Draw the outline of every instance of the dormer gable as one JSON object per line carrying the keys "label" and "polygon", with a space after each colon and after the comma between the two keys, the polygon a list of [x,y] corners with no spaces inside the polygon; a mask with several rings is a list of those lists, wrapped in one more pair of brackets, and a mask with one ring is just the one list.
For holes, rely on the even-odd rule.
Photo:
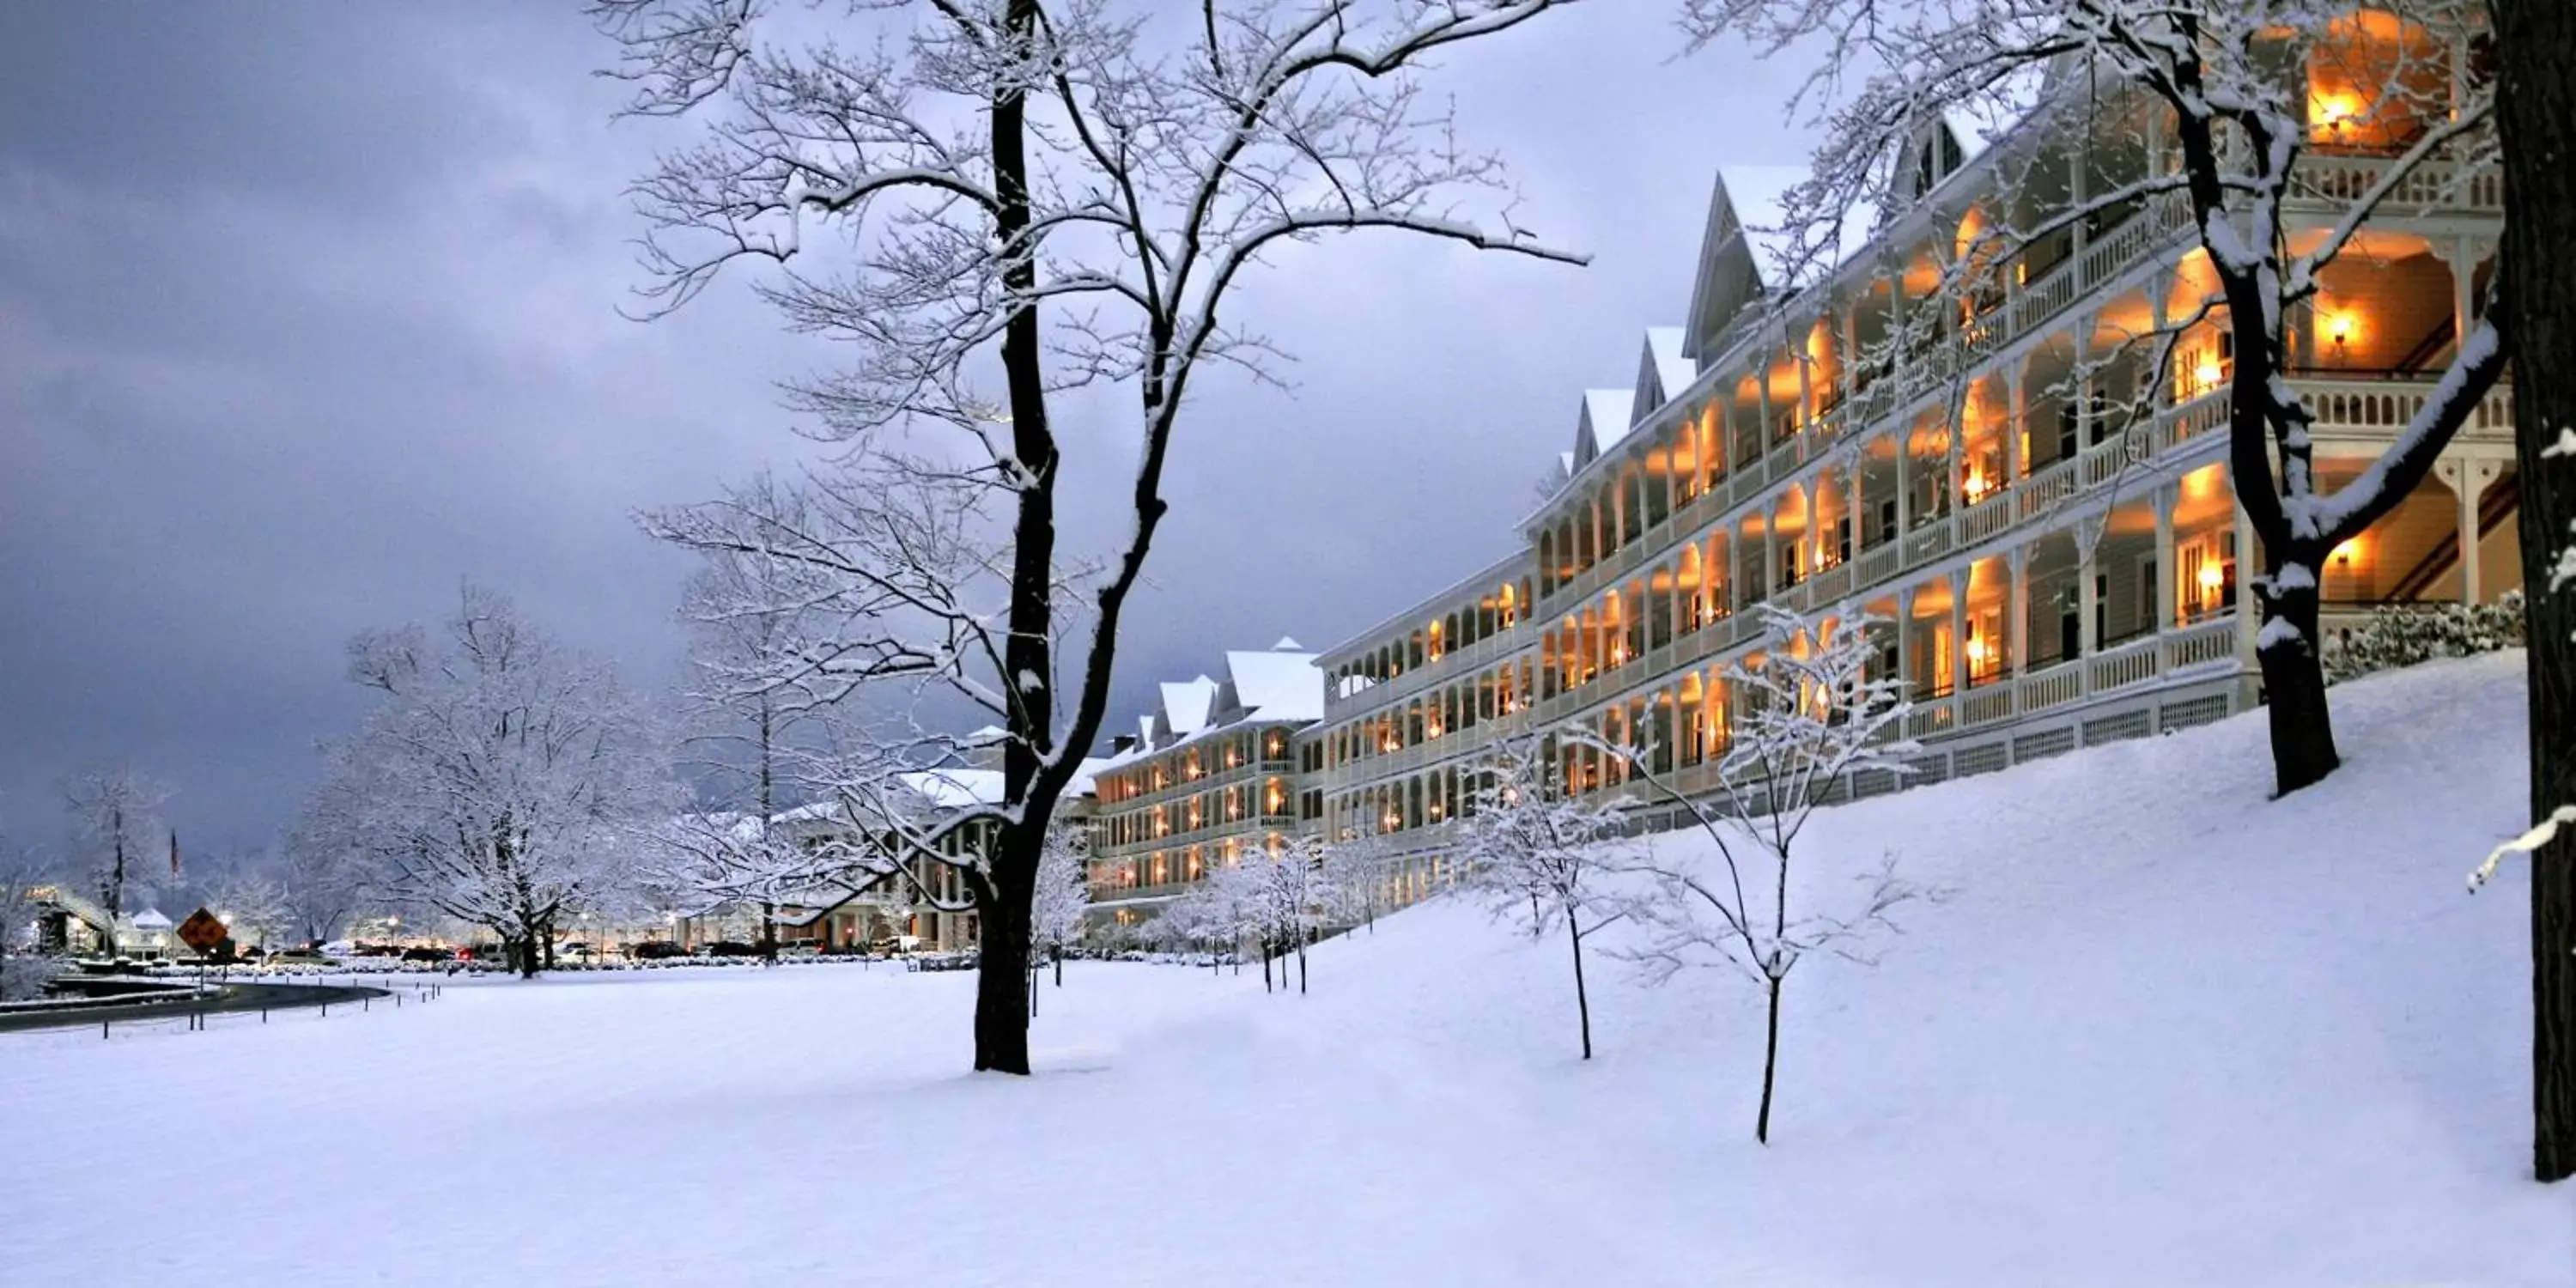
{"label": "dormer gable", "polygon": [[1634,390],[1625,389],[1592,389],[1584,393],[1569,473],[1578,472],[1626,436],[1633,423]]}
{"label": "dormer gable", "polygon": [[1682,354],[1684,328],[1659,326],[1646,332],[1631,412],[1633,420],[1642,420],[1689,387],[1696,375],[1696,364]]}

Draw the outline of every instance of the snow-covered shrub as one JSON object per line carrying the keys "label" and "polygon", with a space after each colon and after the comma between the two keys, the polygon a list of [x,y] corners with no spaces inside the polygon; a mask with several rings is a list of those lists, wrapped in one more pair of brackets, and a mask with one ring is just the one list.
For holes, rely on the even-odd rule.
{"label": "snow-covered shrub", "polygon": [[13,954],[0,959],[0,1002],[30,1000],[41,996],[44,984],[58,969],[58,964],[49,958]]}
{"label": "snow-covered shrub", "polygon": [[2325,663],[2330,684],[2377,672],[2411,666],[2439,658],[2462,657],[2522,646],[2525,641],[2524,601],[2520,591],[2506,593],[2491,605],[2434,604],[2384,606],[2375,611],[2364,626],[2340,635],[2327,650]]}

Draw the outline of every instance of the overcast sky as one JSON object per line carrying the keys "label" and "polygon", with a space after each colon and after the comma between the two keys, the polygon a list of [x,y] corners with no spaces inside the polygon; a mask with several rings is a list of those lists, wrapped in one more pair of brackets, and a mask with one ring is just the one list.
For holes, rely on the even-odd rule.
{"label": "overcast sky", "polygon": [[[341,642],[359,628],[436,619],[465,575],[502,587],[556,631],[658,687],[676,677],[682,640],[670,617],[685,561],[636,534],[634,508],[692,499],[799,450],[770,382],[830,361],[729,282],[678,316],[647,325],[618,316],[636,283],[623,185],[684,127],[608,119],[618,88],[589,75],[611,52],[570,1],[102,3],[0,4],[0,820],[25,840],[61,843],[60,776],[123,757],[179,788],[166,812],[190,847],[261,843],[288,818],[314,774],[313,739],[350,726],[364,703],[341,677]],[[1789,75],[1725,48],[1677,62],[1667,0],[1599,0],[1451,56],[1433,84],[1455,94],[1470,141],[1503,150],[1528,198],[1518,223],[1597,255],[1582,271],[1422,243],[1344,240],[1256,281],[1233,312],[1298,356],[1293,395],[1226,384],[1194,404],[1172,467],[1173,506],[1122,652],[1116,722],[1130,725],[1152,681],[1214,670],[1222,648],[1334,643],[1508,550],[1535,477],[1571,438],[1581,389],[1632,381],[1644,327],[1679,321],[1715,164],[1801,159],[1781,116]]]}

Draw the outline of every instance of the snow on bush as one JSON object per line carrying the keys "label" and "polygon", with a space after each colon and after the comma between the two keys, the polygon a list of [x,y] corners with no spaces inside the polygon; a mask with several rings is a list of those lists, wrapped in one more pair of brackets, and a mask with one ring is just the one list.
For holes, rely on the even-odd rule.
{"label": "snow on bush", "polygon": [[57,964],[50,959],[31,956],[11,955],[0,961],[0,1002],[31,1000],[42,996],[44,982],[55,973]]}
{"label": "snow on bush", "polygon": [[2380,607],[2363,627],[2343,634],[2325,659],[2330,684],[2381,671],[2406,667],[2441,658],[2463,657],[2523,646],[2525,639],[2524,601],[2520,591],[2508,592],[2491,605],[2434,604]]}

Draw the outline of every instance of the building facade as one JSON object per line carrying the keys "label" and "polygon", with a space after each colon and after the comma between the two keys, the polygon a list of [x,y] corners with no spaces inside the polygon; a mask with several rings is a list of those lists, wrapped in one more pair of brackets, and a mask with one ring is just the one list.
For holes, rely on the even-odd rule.
{"label": "building facade", "polygon": [[[1927,782],[2217,719],[2260,702],[2250,571],[2262,566],[2226,464],[2227,334],[2203,309],[2216,287],[2181,195],[2124,203],[2074,221],[2010,259],[1954,271],[1997,222],[2038,227],[2052,211],[2174,169],[2173,133],[2149,100],[2096,98],[2087,129],[2018,128],[1990,141],[1944,121],[1918,142],[1921,177],[1909,200],[1812,282],[1777,283],[1763,232],[1799,171],[1730,167],[1720,171],[1684,326],[1648,332],[1633,387],[1585,393],[1562,487],[1522,525],[1523,549],[1325,654],[1327,709],[1317,728],[1324,827],[1338,839],[1380,835],[1412,859],[1407,888],[1437,879],[1446,825],[1467,801],[1476,751],[1500,735],[1575,722],[1646,750],[1654,769],[1686,794],[1712,792],[1731,723],[1725,671],[1763,645],[1754,605],[1773,602],[1826,622],[1878,618],[1885,667],[1913,697],[1907,732],[1925,745],[1910,782]],[[2289,322],[2292,384],[2311,410],[2320,491],[2348,483],[2390,447],[2472,328],[2494,260],[2502,210],[2497,176],[2435,160],[2397,187]],[[2519,585],[2509,391],[2484,398],[2424,484],[2365,534],[2333,552],[2322,575],[2328,639],[2382,604],[2490,601]],[[2348,68],[2398,64],[2370,41],[2424,42],[2423,32],[2376,13],[2346,26],[2308,71],[2313,133],[2284,214],[2291,245],[2316,244],[2426,126],[2354,117]],[[2470,71],[2466,46],[2403,61],[2435,97]],[[1623,766],[1569,747],[1564,780],[1585,792],[1619,787]],[[2144,337],[2178,334],[2170,365]],[[1898,786],[1883,778],[1839,786],[1862,795]]]}
{"label": "building facade", "polygon": [[1321,797],[1311,781],[1320,761],[1311,743],[1299,736],[1324,714],[1323,674],[1314,657],[1292,638],[1283,638],[1267,650],[1226,652],[1224,676],[1161,684],[1155,711],[1140,718],[1137,733],[1120,737],[1093,776],[1089,858],[1097,919],[1116,925],[1133,925],[1222,865],[1251,850],[1275,848],[1320,817]]}

